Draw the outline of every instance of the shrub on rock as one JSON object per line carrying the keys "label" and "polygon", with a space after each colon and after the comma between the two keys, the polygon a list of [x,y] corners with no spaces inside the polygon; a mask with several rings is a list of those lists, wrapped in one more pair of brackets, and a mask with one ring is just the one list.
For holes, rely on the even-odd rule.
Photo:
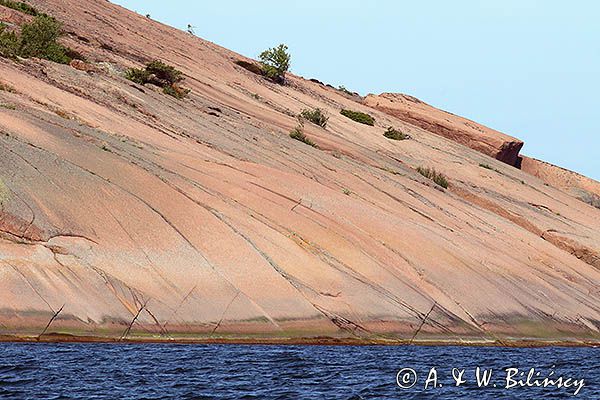
{"label": "shrub on rock", "polygon": [[22,24],[20,35],[7,30],[5,25],[0,25],[0,55],[4,57],[20,57],[27,58],[34,57],[46,59],[58,63],[67,64],[76,56],[80,56],[78,53],[64,46],[57,41],[62,32],[62,24],[55,19],[46,15],[40,14],[33,19],[30,23]]}
{"label": "shrub on rock", "polygon": [[313,147],[318,148],[317,144],[315,143],[306,136],[303,131],[303,128],[302,123],[295,128],[291,131],[289,136],[293,139],[300,141],[304,143]]}
{"label": "shrub on rock", "polygon": [[341,109],[341,114],[357,122],[368,125],[373,126],[374,126],[375,121],[373,117],[365,113],[344,109],[342,111]]}
{"label": "shrub on rock", "polygon": [[125,78],[141,85],[152,84],[162,88],[164,93],[178,99],[183,99],[190,93],[189,89],[182,88],[177,84],[184,80],[183,73],[174,67],[159,60],[155,60],[147,64],[144,69],[136,68],[130,68],[125,73]]}
{"label": "shrub on rock", "polygon": [[285,84],[285,75],[290,66],[291,56],[288,52],[288,47],[281,43],[279,46],[265,50],[259,56],[260,61],[262,66],[263,74],[274,81],[281,84]]}
{"label": "shrub on rock", "polygon": [[325,128],[329,119],[326,112],[320,108],[316,108],[312,110],[307,109],[303,110],[300,114],[300,118],[301,117],[321,127]]}
{"label": "shrub on rock", "polygon": [[418,167],[417,170],[421,175],[429,179],[430,179],[438,185],[446,189],[448,188],[449,184],[446,176],[441,173],[437,172],[434,168],[430,168]]}
{"label": "shrub on rock", "polygon": [[409,136],[398,130],[392,127],[388,127],[388,128],[384,134],[385,137],[392,140],[404,140],[409,138]]}

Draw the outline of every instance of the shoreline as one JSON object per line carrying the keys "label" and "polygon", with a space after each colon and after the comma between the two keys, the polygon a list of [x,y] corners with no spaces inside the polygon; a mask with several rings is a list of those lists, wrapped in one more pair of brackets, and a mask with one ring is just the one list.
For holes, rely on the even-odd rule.
{"label": "shoreline", "polygon": [[114,337],[90,336],[81,336],[68,334],[50,333],[40,337],[21,335],[0,335],[0,343],[81,343],[116,344],[120,345],[131,344],[156,344],[205,345],[209,344],[218,345],[280,345],[331,346],[431,346],[487,347],[526,348],[563,347],[581,347],[596,348],[600,347],[600,340],[563,340],[519,339],[488,340],[476,339],[467,340],[447,339],[426,339],[414,340],[373,338],[375,339],[320,337],[277,338],[253,338],[247,337],[217,338],[199,337],[181,338],[153,337],[131,337],[122,339]]}

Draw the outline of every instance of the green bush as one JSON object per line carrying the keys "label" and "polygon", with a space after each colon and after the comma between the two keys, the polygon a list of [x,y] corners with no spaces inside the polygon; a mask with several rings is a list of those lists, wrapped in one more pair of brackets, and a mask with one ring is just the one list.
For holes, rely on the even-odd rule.
{"label": "green bush", "polygon": [[0,5],[19,11],[32,16],[45,15],[38,12],[38,10],[28,4],[23,2],[19,2],[11,0],[0,0]]}
{"label": "green bush", "polygon": [[44,58],[59,63],[67,63],[71,61],[66,53],[66,48],[57,42],[57,40],[61,34],[62,24],[58,21],[51,17],[45,16],[37,16],[31,23],[23,25],[21,31],[21,41],[20,56],[27,58],[32,57]]}
{"label": "green bush", "polygon": [[321,127],[325,128],[329,119],[325,111],[318,108],[311,110],[307,109],[303,110],[300,114],[301,117]]}
{"label": "green bush", "polygon": [[313,147],[317,148],[318,146],[304,134],[302,125],[299,125],[291,131],[289,136],[294,139],[302,142]]}
{"label": "green bush", "polygon": [[344,109],[342,111],[341,109],[341,114],[357,122],[368,125],[373,126],[374,126],[375,121],[373,117],[367,114],[361,112]]}
{"label": "green bush", "polygon": [[16,33],[7,30],[5,25],[0,23],[0,56],[8,58],[12,58],[16,57],[19,53],[20,45],[20,40]]}
{"label": "green bush", "polygon": [[418,167],[417,170],[421,175],[429,179],[430,179],[438,185],[446,189],[448,188],[449,184],[446,176],[432,168],[428,168]]}
{"label": "green bush", "polygon": [[146,70],[149,74],[153,74],[157,79],[165,82],[170,85],[180,82],[184,79],[182,72],[178,70],[174,67],[166,64],[159,60],[155,60],[146,65]]}
{"label": "green bush", "polygon": [[143,85],[150,82],[150,74],[146,69],[130,68],[125,73],[125,78],[138,84]]}
{"label": "green bush", "polygon": [[285,82],[285,73],[289,70],[291,58],[291,55],[287,52],[288,48],[285,44],[280,44],[279,46],[265,50],[259,56],[260,61],[262,66],[263,74],[269,78],[279,83],[284,84]]}
{"label": "green bush", "polygon": [[21,57],[25,58],[34,57],[46,59],[58,63],[67,64],[73,59],[73,55],[78,55],[78,53],[69,49],[57,42],[61,34],[62,24],[54,18],[40,14],[34,18],[31,23],[27,23],[22,25],[20,36],[13,32],[7,31],[5,26],[0,26],[0,54],[4,57]]}
{"label": "green bush", "polygon": [[408,135],[405,134],[397,130],[392,127],[388,127],[388,128],[384,134],[385,137],[389,139],[396,140],[403,140],[408,139]]}
{"label": "green bush", "polygon": [[176,84],[184,80],[183,73],[174,67],[157,60],[155,60],[147,64],[144,69],[134,68],[128,69],[125,73],[125,78],[139,84],[144,85],[150,83],[163,88],[164,93],[178,99],[184,99],[191,91],[180,87]]}

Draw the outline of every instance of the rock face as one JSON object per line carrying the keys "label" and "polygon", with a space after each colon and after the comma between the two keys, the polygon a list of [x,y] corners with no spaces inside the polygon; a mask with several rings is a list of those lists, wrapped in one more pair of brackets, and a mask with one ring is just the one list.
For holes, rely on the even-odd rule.
{"label": "rock face", "polygon": [[[476,140],[493,158],[423,129],[417,117],[410,121],[369,108],[328,87],[288,74],[288,86],[279,86],[236,65],[237,54],[104,1],[35,0],[30,3],[65,23],[65,44],[81,52],[98,71],[92,74],[42,60],[13,61],[0,58],[0,239],[0,335],[39,335],[51,320],[47,332],[114,337],[263,337],[270,338],[327,336],[366,339],[380,338],[508,341],[520,338],[600,341],[600,271],[596,255],[600,247],[600,210],[576,200],[564,191],[495,159],[512,163],[521,142]],[[122,78],[123,70],[159,58],[183,71],[191,92],[185,100],[176,100],[150,84],[143,87]],[[315,148],[288,137],[300,110],[319,107],[330,114],[327,129],[305,123],[305,134],[320,147]],[[434,167],[448,177],[450,188],[445,191],[415,171],[420,167]],[[341,108],[373,114],[376,126],[364,126],[340,115]],[[382,135],[390,124],[411,135],[411,140],[391,141]],[[460,121],[440,112],[440,129],[451,130]],[[416,116],[424,106],[408,100]]]}
{"label": "rock face", "polygon": [[600,183],[594,180],[576,173],[540,160],[528,157],[522,156],[520,163],[520,168],[524,171],[540,179],[551,186],[557,187],[569,193],[580,200],[600,209]]}
{"label": "rock face", "polygon": [[512,166],[517,166],[519,153],[524,143],[517,139],[464,118],[446,112],[433,107],[411,96],[402,94],[384,93],[380,95],[368,95],[364,100],[364,104],[394,116],[403,121],[455,141],[473,149],[497,159]]}

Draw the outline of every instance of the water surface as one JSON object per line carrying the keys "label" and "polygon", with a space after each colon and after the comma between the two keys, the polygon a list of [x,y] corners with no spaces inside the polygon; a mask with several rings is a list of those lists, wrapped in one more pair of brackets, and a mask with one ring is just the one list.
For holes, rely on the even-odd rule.
{"label": "water surface", "polygon": [[[554,399],[567,398],[600,399],[600,348],[556,348],[522,349],[453,347],[319,346],[211,345],[139,344],[48,344],[0,343],[0,398],[21,399],[429,399]],[[554,375],[586,380],[578,396],[573,396],[575,388],[527,387],[505,388],[506,368],[514,367],[527,372],[535,367],[543,379],[553,369]],[[417,376],[416,385],[409,389],[402,389],[397,382],[397,374],[403,368],[412,368]],[[478,388],[474,375],[477,366],[494,371],[488,387]],[[467,382],[455,388],[451,372],[453,368],[463,369]],[[439,388],[423,388],[432,367],[436,367]]]}

